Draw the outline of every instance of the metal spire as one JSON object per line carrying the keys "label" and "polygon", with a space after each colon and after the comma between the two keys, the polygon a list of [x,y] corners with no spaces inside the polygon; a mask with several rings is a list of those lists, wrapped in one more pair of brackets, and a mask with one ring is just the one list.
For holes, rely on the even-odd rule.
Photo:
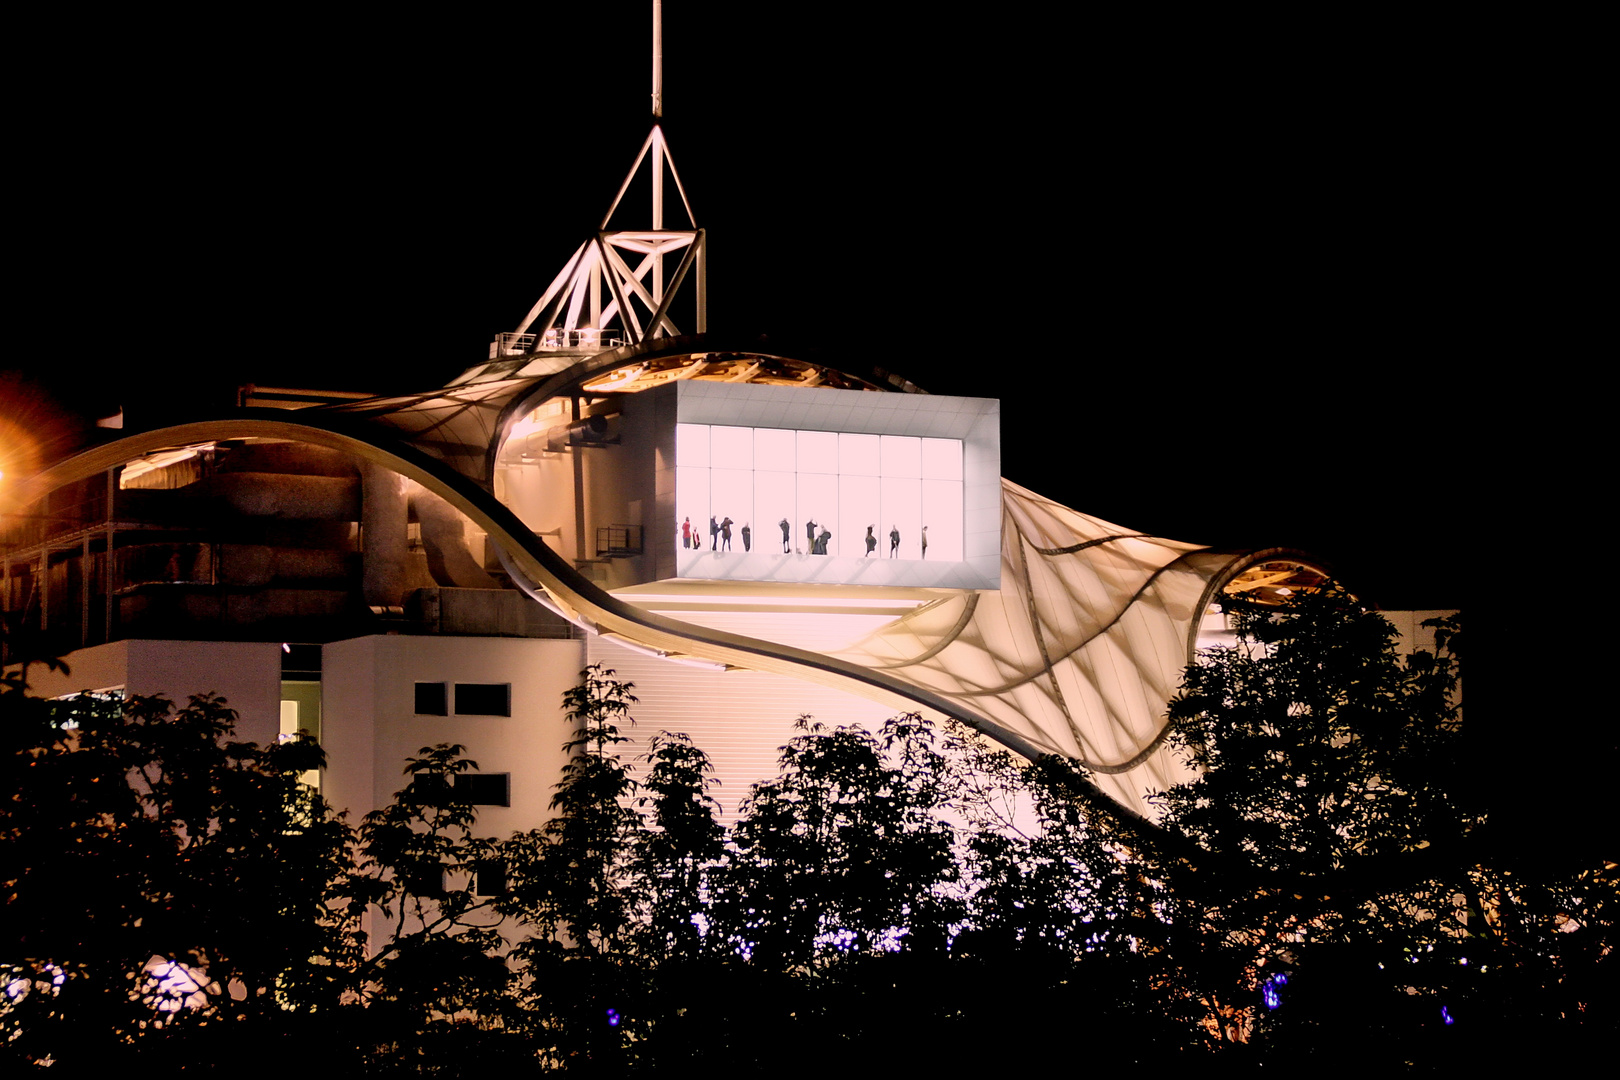
{"label": "metal spire", "polygon": [[[671,304],[684,282],[691,278],[693,302],[691,328],[700,333],[707,331],[707,300],[704,231],[698,227],[659,122],[662,116],[662,59],[661,0],[652,0],[653,32],[652,65],[652,129],[593,236],[580,247],[513,333],[498,335],[491,347],[490,359],[556,348],[587,350],[605,349],[681,333],[671,315]],[[650,228],[612,228],[610,224],[645,160],[648,164],[651,193]],[[688,228],[667,228],[665,206],[666,170],[680,200],[677,213],[684,212]],[[679,260],[671,273],[667,273],[666,256]]]}
{"label": "metal spire", "polygon": [[652,0],[652,114],[655,120],[661,118],[663,110],[662,93],[662,65],[661,0]]}

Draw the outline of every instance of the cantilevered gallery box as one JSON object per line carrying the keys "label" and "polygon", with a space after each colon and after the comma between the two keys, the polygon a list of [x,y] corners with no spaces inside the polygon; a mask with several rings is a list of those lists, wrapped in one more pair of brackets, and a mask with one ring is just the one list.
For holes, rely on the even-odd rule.
{"label": "cantilevered gallery box", "polygon": [[989,399],[789,387],[686,379],[635,394],[593,400],[587,416],[561,408],[527,422],[501,455],[501,498],[541,535],[549,534],[598,582],[613,589],[669,580],[977,589],[1000,588],[1001,528],[999,402]]}
{"label": "cantilevered gallery box", "polygon": [[999,406],[994,400],[836,390],[810,395],[794,388],[683,381],[655,391],[665,418],[674,404],[673,455],[669,434],[660,428],[656,502],[662,533],[658,563],[660,578],[995,589],[1000,585]]}

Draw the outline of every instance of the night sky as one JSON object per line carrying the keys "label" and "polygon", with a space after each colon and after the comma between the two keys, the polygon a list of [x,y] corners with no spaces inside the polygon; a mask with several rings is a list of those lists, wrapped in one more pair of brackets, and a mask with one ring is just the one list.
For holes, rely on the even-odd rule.
{"label": "night sky", "polygon": [[[1345,26],[1109,26],[1063,15],[970,24],[908,5],[906,19],[857,7],[668,2],[665,14],[665,130],[710,245],[710,328],[765,332],[904,374],[931,391],[1002,399],[1004,475],[1049,497],[1131,528],[1217,545],[1294,545],[1323,555],[1357,588],[1388,608],[1462,606],[1467,490],[1456,383],[1482,310],[1473,288],[1490,256],[1473,223],[1481,200],[1464,180],[1493,154],[1478,117],[1425,47]],[[80,409],[125,405],[134,424],[226,402],[239,382],[390,391],[429,389],[484,357],[490,334],[513,327],[599,218],[648,128],[648,5],[636,0],[518,19],[411,22],[397,9],[371,24],[324,12],[294,24],[277,8],[209,25],[148,12],[76,35],[74,63],[52,62],[16,124],[20,255],[32,268],[11,309],[24,349],[9,362]]]}

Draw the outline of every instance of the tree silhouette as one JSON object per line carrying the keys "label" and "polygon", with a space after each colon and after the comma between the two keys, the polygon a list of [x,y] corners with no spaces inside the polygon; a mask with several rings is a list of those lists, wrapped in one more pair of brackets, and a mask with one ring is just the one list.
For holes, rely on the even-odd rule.
{"label": "tree silhouette", "polygon": [[1534,1060],[1552,1048],[1596,1051],[1615,1035],[1617,868],[1599,860],[1558,871],[1493,841],[1486,814],[1460,793],[1457,623],[1435,623],[1435,651],[1399,656],[1389,625],[1344,593],[1326,589],[1283,609],[1232,606],[1240,644],[1201,657],[1172,706],[1172,744],[1198,768],[1194,780],[1156,796],[1161,825],[1145,826],[1086,793],[1084,768],[1056,757],[1023,763],[960,726],[899,715],[875,732],[802,720],[773,778],[752,786],[730,831],[719,826],[709,759],[685,735],[655,734],[639,764],[621,758],[633,687],[596,666],[566,696],[570,756],[544,827],[500,842],[482,836],[456,778],[478,767],[453,743],[423,748],[405,763],[406,785],[353,831],[297,778],[321,759],[307,739],[265,748],[233,742],[234,715],[218,698],[198,697],[178,711],[160,699],[35,701],[13,674],[0,687],[6,802],[0,803],[0,880],[6,889],[0,1061],[201,1066],[239,1054],[242,1037],[372,1074],[452,1075],[547,1068],[585,1076],[709,1068],[740,1072],[1030,1067],[1005,1040],[961,1037],[1085,1021],[1089,1064],[1184,1064],[1211,1054],[1234,1063],[1322,1061],[1424,1068]]}
{"label": "tree silhouette", "polygon": [[29,698],[20,673],[0,684],[0,767],[8,797],[0,807],[0,881],[4,881],[4,952],[0,956],[0,1051],[18,1064],[49,1060],[70,1068],[126,1060],[205,1060],[228,1038],[281,1039],[300,1026],[295,1017],[339,1005],[359,945],[333,904],[353,863],[350,833],[297,777],[322,763],[320,749],[305,739],[263,748],[231,741],[236,715],[218,696],[194,696],[179,710],[163,698],[80,696],[60,702]]}
{"label": "tree silhouette", "polygon": [[595,664],[582,672],[582,682],[564,694],[564,706],[574,729],[564,748],[571,755],[550,806],[557,815],[541,829],[517,834],[504,844],[509,889],[500,910],[521,921],[531,935],[511,952],[524,971],[520,994],[526,1034],[549,1063],[579,1071],[620,1069],[627,1039],[647,1014],[640,1006],[646,977],[632,943],[647,905],[632,869],[643,819],[632,802],[637,786],[616,748],[629,740],[618,732],[635,700],[629,683],[614,679],[612,671]]}
{"label": "tree silhouette", "polygon": [[[1613,942],[1614,873],[1598,862],[1565,881],[1521,879],[1511,856],[1484,844],[1485,811],[1464,798],[1458,698],[1460,628],[1455,619],[1430,620],[1436,649],[1401,657],[1391,624],[1347,593],[1329,587],[1280,609],[1230,601],[1239,645],[1213,651],[1187,672],[1182,693],[1172,705],[1173,745],[1202,771],[1197,779],[1157,796],[1166,828],[1192,837],[1203,854],[1161,864],[1175,930],[1186,937],[1186,989],[1207,1008],[1206,1026],[1253,1053],[1291,1060],[1331,1053],[1335,1060],[1452,1062],[1475,1058],[1485,1046],[1496,1061],[1544,1053],[1549,1041],[1584,1037],[1600,1003],[1576,992],[1567,963],[1585,942],[1557,931],[1579,924],[1590,939]],[[1587,961],[1601,959],[1587,944]]]}

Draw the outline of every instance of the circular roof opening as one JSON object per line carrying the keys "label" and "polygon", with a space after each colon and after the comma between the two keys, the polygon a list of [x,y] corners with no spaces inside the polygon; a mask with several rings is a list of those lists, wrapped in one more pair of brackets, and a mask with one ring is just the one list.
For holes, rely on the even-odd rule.
{"label": "circular roof opening", "polygon": [[1326,586],[1331,579],[1325,571],[1296,559],[1278,559],[1254,563],[1246,567],[1221,589],[1223,595],[1242,599],[1248,602],[1271,606],[1285,605],[1301,593],[1314,592]]}

